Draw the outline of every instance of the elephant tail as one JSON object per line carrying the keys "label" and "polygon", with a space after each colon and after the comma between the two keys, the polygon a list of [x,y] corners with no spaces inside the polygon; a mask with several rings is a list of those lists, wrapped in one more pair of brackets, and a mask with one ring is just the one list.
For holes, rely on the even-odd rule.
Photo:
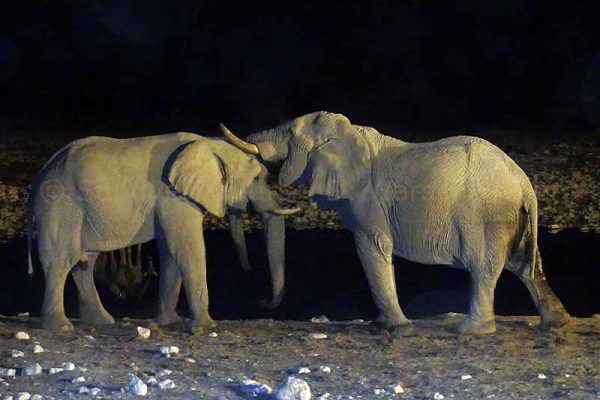
{"label": "elephant tail", "polygon": [[527,215],[527,219],[525,233],[525,256],[526,254],[525,262],[527,262],[529,268],[530,278],[534,280],[535,276],[536,270],[541,267],[541,260],[539,253],[537,242],[538,242],[538,211],[537,200],[533,194],[532,199],[528,198],[523,206],[523,212]]}
{"label": "elephant tail", "polygon": [[34,225],[33,210],[34,196],[34,192],[33,187],[29,194],[27,205],[26,220],[27,249],[28,263],[28,275],[29,279],[33,279],[34,272],[32,258],[31,254],[32,250],[33,230],[34,230],[33,223]]}

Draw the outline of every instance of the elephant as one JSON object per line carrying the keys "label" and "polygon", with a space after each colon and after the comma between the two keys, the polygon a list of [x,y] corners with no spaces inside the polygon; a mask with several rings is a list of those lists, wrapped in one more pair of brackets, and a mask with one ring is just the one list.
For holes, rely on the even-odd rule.
{"label": "elephant", "polygon": [[146,263],[142,264],[142,244],[137,244],[135,262],[132,256],[132,248],[128,247],[123,249],[119,249],[119,259],[115,255],[115,251],[102,252],[98,256],[94,265],[94,281],[104,285],[108,288],[118,301],[123,301],[129,299],[137,301],[141,300],[148,288],[153,277],[158,275],[154,268],[152,256],[146,258]]}
{"label": "elephant", "polygon": [[203,222],[206,212],[221,217],[228,213],[236,218],[249,203],[261,216],[265,232],[275,305],[282,299],[284,275],[284,216],[300,210],[281,208],[267,183],[268,171],[255,156],[245,153],[220,138],[211,138],[185,132],[126,139],[94,136],[73,141],[54,154],[38,174],[33,183],[29,200],[27,217],[29,269],[32,273],[31,251],[33,230],[37,232],[37,247],[46,285],[41,313],[42,327],[58,332],[71,331],[74,327],[65,315],[63,298],[66,275],[71,272],[78,290],[80,318],[84,324],[112,324],[114,320],[102,305],[95,287],[92,268],[99,253],[122,248],[156,239],[160,258],[159,298],[157,324],[164,325],[181,320],[175,309],[182,281],[185,288],[191,319],[189,326],[193,332],[216,326],[209,314]]}
{"label": "elephant", "polygon": [[426,143],[410,143],[380,134],[376,129],[352,124],[344,115],[326,112],[315,112],[288,121],[273,128],[251,134],[243,141],[221,124],[222,133],[233,143],[244,145],[264,161],[274,163],[283,162],[278,179],[281,185],[308,184],[312,204],[336,210],[346,228],[353,232],[356,248],[379,313],[377,320],[384,328],[401,332],[410,330],[410,324],[399,304],[392,261],[392,255],[423,264],[441,264],[465,269],[470,273],[472,290],[468,314],[458,327],[458,333],[485,334],[496,330],[493,304],[495,287],[501,271],[505,268],[517,275],[527,288],[541,316],[541,328],[557,329],[568,324],[571,318],[546,281],[537,244],[538,205],[534,190],[524,171],[501,150],[484,139],[468,136],[457,136]]}

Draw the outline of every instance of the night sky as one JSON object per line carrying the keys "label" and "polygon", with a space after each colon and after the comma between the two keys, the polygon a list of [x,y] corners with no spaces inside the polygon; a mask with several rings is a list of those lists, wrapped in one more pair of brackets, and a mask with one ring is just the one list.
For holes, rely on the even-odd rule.
{"label": "night sky", "polygon": [[3,2],[0,11],[0,123],[23,121],[40,127],[49,122],[89,128],[111,125],[177,130],[214,131],[221,120],[243,132],[261,129],[317,109],[345,113],[354,122],[374,126],[386,133],[404,129],[449,131],[480,128],[546,131],[594,131],[600,124],[600,2],[592,1],[410,1],[347,2],[346,6],[317,2],[281,5],[231,4],[218,1],[183,2],[170,0],[128,1],[27,1]]}

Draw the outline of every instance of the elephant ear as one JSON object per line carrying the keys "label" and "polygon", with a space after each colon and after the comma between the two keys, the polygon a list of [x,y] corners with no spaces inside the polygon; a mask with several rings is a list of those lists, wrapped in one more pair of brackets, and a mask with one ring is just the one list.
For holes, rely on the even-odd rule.
{"label": "elephant ear", "polygon": [[226,207],[225,198],[226,172],[224,162],[216,154],[213,143],[208,140],[199,140],[185,145],[174,158],[168,172],[168,181],[174,191],[179,194],[187,197],[203,207],[209,212],[220,217],[224,216]]}
{"label": "elephant ear", "polygon": [[322,195],[335,199],[347,198],[351,194],[367,185],[370,175],[370,152],[367,142],[361,133],[352,126],[346,118],[337,121],[334,128],[335,134],[316,146],[311,153],[309,164],[311,172],[311,185],[309,191],[309,196]]}

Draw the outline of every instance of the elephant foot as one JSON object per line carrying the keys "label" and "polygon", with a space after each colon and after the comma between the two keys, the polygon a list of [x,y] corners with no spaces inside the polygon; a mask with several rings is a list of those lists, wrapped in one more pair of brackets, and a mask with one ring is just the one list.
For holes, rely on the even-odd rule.
{"label": "elephant foot", "polygon": [[414,334],[415,330],[413,324],[409,322],[398,325],[393,325],[391,326],[381,325],[381,329],[384,334],[389,334],[392,336],[397,337],[408,336]]}
{"label": "elephant foot", "polygon": [[567,329],[571,324],[573,320],[570,316],[566,311],[562,311],[554,314],[550,316],[543,316],[540,324],[539,328],[544,331],[558,331]]}
{"label": "elephant foot", "polygon": [[461,334],[469,334],[478,335],[494,333],[496,330],[495,320],[491,320],[485,321],[476,320],[468,316],[467,316],[459,326],[457,331]]}
{"label": "elephant foot", "polygon": [[114,319],[107,311],[102,309],[98,310],[80,309],[80,319],[83,324],[92,325],[111,325],[115,323]]}
{"label": "elephant foot", "polygon": [[210,330],[216,328],[217,325],[216,322],[210,318],[199,320],[192,320],[188,321],[187,326],[191,334],[196,335],[201,335],[206,333]]}
{"label": "elephant foot", "polygon": [[183,320],[184,319],[175,312],[171,312],[169,313],[163,312],[158,315],[155,320],[156,322],[159,326],[163,326],[182,322]]}
{"label": "elephant foot", "polygon": [[58,333],[68,333],[74,331],[74,327],[72,323],[63,315],[50,314],[42,317],[42,327],[47,330]]}

